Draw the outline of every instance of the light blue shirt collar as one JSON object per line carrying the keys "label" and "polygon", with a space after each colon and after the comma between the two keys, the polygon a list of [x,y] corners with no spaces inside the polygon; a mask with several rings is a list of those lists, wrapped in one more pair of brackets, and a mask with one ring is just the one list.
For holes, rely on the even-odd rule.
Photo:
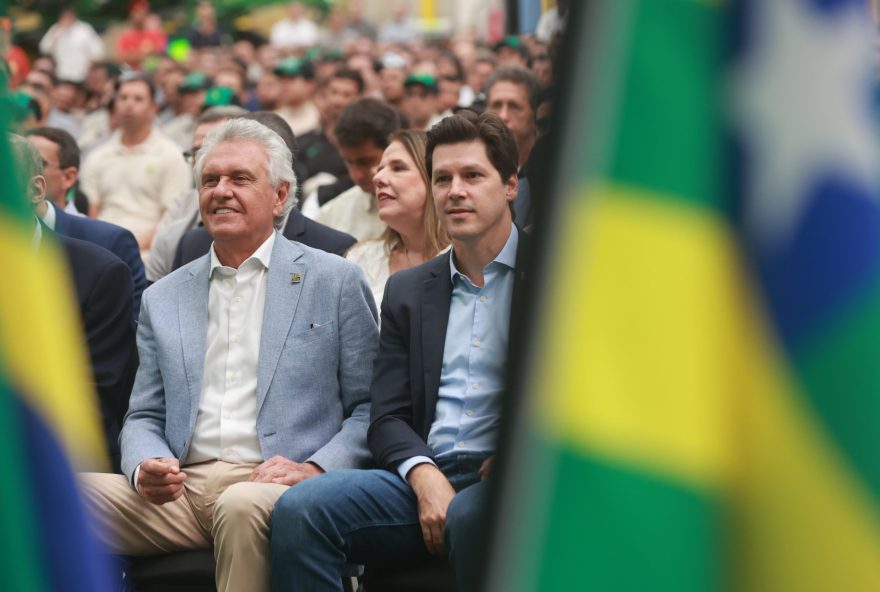
{"label": "light blue shirt collar", "polygon": [[[511,269],[515,269],[517,248],[518,248],[518,231],[515,225],[511,224],[511,230],[508,238],[504,246],[495,258],[489,265],[496,262],[504,265]],[[456,275],[464,275],[457,268],[455,264],[454,248],[450,254],[450,270],[451,280],[454,282]]]}

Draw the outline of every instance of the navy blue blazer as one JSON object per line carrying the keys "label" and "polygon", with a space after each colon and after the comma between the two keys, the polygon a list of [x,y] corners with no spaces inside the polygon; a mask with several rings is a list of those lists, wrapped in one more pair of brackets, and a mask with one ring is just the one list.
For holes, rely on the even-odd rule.
{"label": "navy blue blazer", "polygon": [[[336,254],[342,256],[357,240],[352,236],[314,221],[303,215],[299,210],[292,209],[282,235],[289,239],[323,251]],[[178,245],[172,268],[174,270],[208,253],[212,243],[212,239],[205,227],[199,226],[186,232]]]}
{"label": "navy blue blazer", "polygon": [[143,292],[147,285],[144,267],[137,241],[130,231],[122,227],[106,222],[85,217],[73,216],[49,202],[50,207],[55,207],[56,219],[54,231],[60,235],[86,241],[99,246],[111,252],[124,262],[130,270],[133,283],[132,307],[133,313],[133,318],[136,322],[140,311],[141,297]]}
{"label": "navy blue blazer", "polygon": [[123,261],[105,249],[91,243],[63,236],[57,236],[64,250],[72,277],[89,354],[94,381],[98,395],[104,430],[114,469],[119,470],[120,457],[118,440],[123,418],[126,412],[138,362],[135,335],[135,325],[131,315],[130,305],[133,289],[130,271]]}
{"label": "navy blue blazer", "polygon": [[[415,456],[435,457],[426,442],[435,416],[453,285],[450,275],[451,250],[418,266],[392,274],[386,285],[381,308],[380,339],[379,352],[374,363],[371,387],[371,415],[368,433],[368,444],[378,465],[393,471],[401,462]],[[510,310],[515,314],[523,282],[528,239],[520,229],[514,285],[514,301]]]}

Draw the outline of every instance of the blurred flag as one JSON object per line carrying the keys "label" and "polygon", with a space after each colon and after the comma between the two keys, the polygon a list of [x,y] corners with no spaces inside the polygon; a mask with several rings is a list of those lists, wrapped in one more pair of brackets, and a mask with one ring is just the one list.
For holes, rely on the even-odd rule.
{"label": "blurred flag", "polygon": [[555,241],[545,272],[519,424],[506,455],[504,491],[489,590],[695,591],[700,590],[880,590],[880,215],[876,126],[871,115],[873,32],[864,2],[845,0],[599,0],[573,7],[570,95],[560,153],[561,194],[545,233]]}
{"label": "blurred flag", "polygon": [[5,100],[0,105],[0,179],[0,270],[0,460],[4,472],[0,483],[0,572],[3,582],[1,588],[12,592],[65,591],[98,591],[111,589],[109,573],[96,541],[89,532],[72,468],[104,468],[107,464],[94,393],[88,387],[87,359],[67,270],[57,246],[45,235],[39,253],[34,246],[35,219],[20,175],[21,167],[14,167],[7,136],[8,108]]}

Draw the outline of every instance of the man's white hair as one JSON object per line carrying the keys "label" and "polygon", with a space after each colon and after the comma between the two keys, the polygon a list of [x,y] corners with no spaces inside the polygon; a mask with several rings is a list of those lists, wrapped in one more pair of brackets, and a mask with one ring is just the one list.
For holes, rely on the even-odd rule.
{"label": "man's white hair", "polygon": [[209,132],[198,152],[194,169],[197,185],[200,184],[202,170],[207,157],[220,143],[228,141],[249,141],[257,143],[264,149],[268,159],[267,169],[270,183],[276,191],[284,182],[289,185],[288,198],[285,203],[283,212],[275,218],[274,223],[276,230],[281,230],[289,212],[294,205],[297,186],[297,180],[291,165],[292,157],[290,150],[278,134],[266,126],[253,120],[234,118],[223,123]]}

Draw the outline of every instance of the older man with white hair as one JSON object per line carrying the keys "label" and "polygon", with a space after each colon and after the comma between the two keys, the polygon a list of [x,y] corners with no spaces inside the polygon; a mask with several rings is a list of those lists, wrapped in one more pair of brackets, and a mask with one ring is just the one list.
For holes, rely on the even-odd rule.
{"label": "older man with white hair", "polygon": [[210,253],[161,279],[144,293],[137,339],[141,361],[120,439],[123,475],[85,474],[85,489],[108,545],[115,554],[146,555],[214,547],[218,590],[268,590],[268,524],[275,500],[291,486],[326,471],[366,465],[370,459],[366,441],[372,361],[377,348],[376,308],[361,270],[346,260],[287,240],[276,231],[292,203],[296,183],[289,150],[277,134],[257,122],[233,118],[211,132],[203,144],[195,166],[201,217],[214,240]]}

